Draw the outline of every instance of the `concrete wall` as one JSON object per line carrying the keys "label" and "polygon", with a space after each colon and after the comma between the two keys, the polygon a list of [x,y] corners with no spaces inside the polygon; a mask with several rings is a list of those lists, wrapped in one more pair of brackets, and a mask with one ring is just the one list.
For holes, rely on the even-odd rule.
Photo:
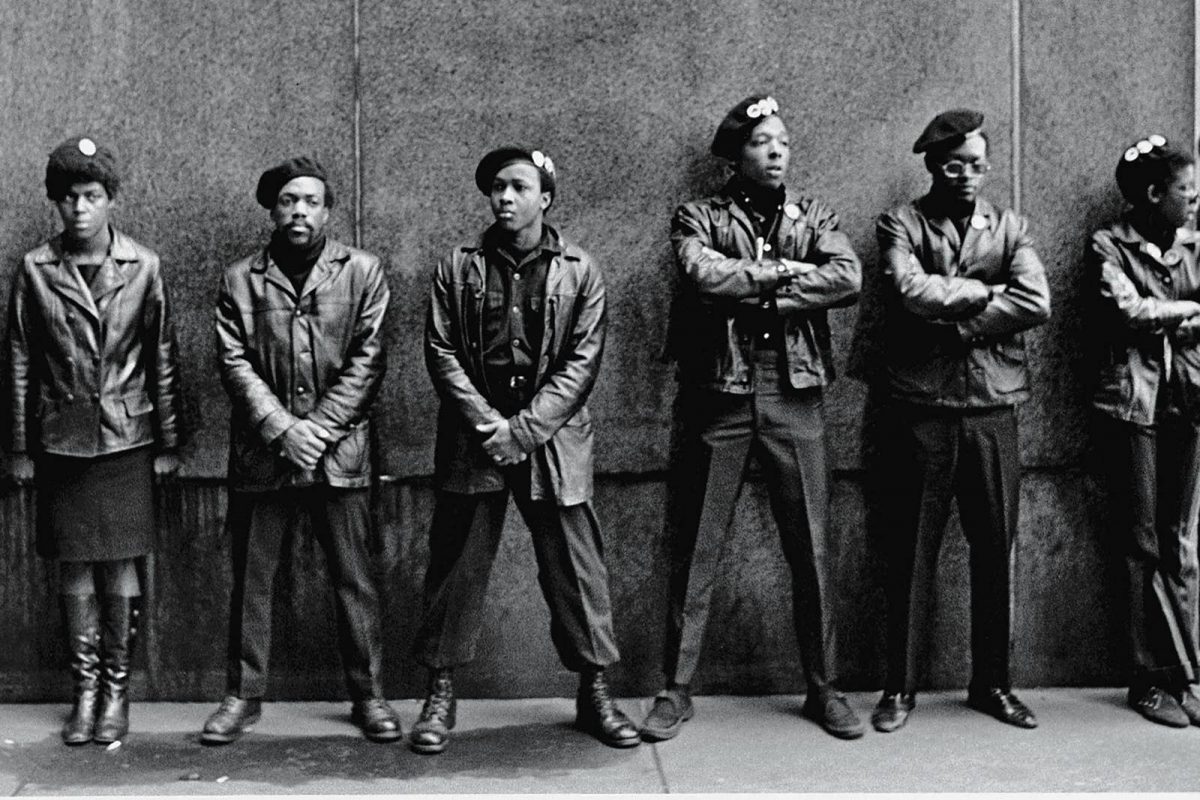
{"label": "concrete wall", "polygon": [[[861,307],[831,314],[842,378],[828,394],[829,428],[837,475],[833,512],[839,570],[837,601],[846,629],[837,657],[848,686],[878,686],[882,665],[878,564],[862,501],[864,410],[877,363],[874,216],[924,190],[926,178],[910,144],[932,113],[963,104],[986,111],[995,167],[986,194],[1028,214],[1054,289],[1055,318],[1029,337],[1037,394],[1022,410],[1023,513],[1016,559],[1015,678],[1021,684],[1119,683],[1124,661],[1118,609],[1103,558],[1101,496],[1086,471],[1086,413],[1079,360],[1078,271],[1085,234],[1119,209],[1111,170],[1126,143],[1154,130],[1183,143],[1194,139],[1192,4],[1025,0],[668,1],[298,0],[294,2],[106,0],[48,4],[17,0],[0,6],[0,155],[10,190],[0,225],[0,302],[17,256],[57,230],[40,185],[46,152],[67,135],[88,133],[112,145],[127,171],[118,224],[163,254],[177,313],[191,437],[182,485],[161,497],[164,526],[152,569],[155,606],[142,659],[146,697],[198,697],[219,695],[228,590],[228,543],[223,533],[227,403],[215,378],[209,319],[220,266],[262,244],[269,222],[251,195],[258,172],[290,154],[313,153],[326,163],[339,194],[335,233],[386,257],[394,301],[389,326],[391,368],[378,409],[386,481],[377,493],[381,579],[387,587],[391,693],[416,694],[422,683],[407,655],[425,562],[435,399],[421,360],[420,335],[429,272],[441,252],[481,231],[490,216],[471,179],[477,157],[500,143],[525,143],[548,151],[560,167],[560,193],[550,220],[594,254],[606,270],[612,319],[606,365],[592,402],[598,428],[598,513],[606,526],[620,646],[619,689],[647,693],[656,686],[665,591],[664,499],[675,379],[658,357],[670,299],[669,215],[677,202],[717,188],[725,176],[706,148],[726,108],[753,90],[777,96],[793,138],[792,183],[830,201],[868,268]],[[781,691],[799,688],[786,575],[761,484],[745,491],[698,681],[710,691]],[[51,573],[31,552],[29,494],[11,492],[0,501],[0,637],[0,698],[47,696],[63,691]],[[555,694],[571,688],[550,647],[525,530],[513,515],[491,587],[493,617],[482,656],[463,678],[478,695]],[[301,534],[281,574],[275,691],[282,697],[341,693],[319,551]],[[944,550],[930,685],[963,685],[969,674],[965,548],[954,520]]]}

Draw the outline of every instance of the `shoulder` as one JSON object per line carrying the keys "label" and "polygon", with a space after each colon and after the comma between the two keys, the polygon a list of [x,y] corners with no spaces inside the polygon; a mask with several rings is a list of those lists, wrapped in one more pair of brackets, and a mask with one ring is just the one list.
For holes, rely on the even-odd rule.
{"label": "shoulder", "polygon": [[55,247],[56,238],[48,240],[23,255],[22,259],[23,267],[27,272],[49,264],[57,264],[60,259]]}
{"label": "shoulder", "polygon": [[374,254],[331,238],[326,245],[325,254],[330,260],[343,262],[350,268],[364,272],[372,272],[382,268],[382,259]]}
{"label": "shoulder", "polygon": [[138,262],[156,268],[160,262],[160,258],[156,252],[121,231],[114,229],[110,252],[115,261]]}
{"label": "shoulder", "polygon": [[707,220],[727,214],[731,199],[724,195],[715,195],[692,200],[680,204],[675,211],[675,217],[702,221]]}
{"label": "shoulder", "polygon": [[831,206],[820,198],[799,194],[793,194],[789,192],[784,207],[784,213],[788,216],[798,219],[802,219],[817,223],[837,219],[837,213]]}

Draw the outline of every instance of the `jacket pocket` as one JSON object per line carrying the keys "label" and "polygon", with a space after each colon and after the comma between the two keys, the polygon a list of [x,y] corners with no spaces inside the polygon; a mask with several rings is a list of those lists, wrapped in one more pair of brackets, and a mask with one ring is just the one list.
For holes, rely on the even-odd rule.
{"label": "jacket pocket", "polygon": [[150,413],[155,409],[147,393],[143,392],[138,392],[123,397],[122,400],[126,414],[130,417],[134,417]]}
{"label": "jacket pocket", "polygon": [[351,426],[348,434],[333,444],[324,456],[323,465],[326,475],[340,477],[363,477],[369,474],[369,423],[365,420]]}

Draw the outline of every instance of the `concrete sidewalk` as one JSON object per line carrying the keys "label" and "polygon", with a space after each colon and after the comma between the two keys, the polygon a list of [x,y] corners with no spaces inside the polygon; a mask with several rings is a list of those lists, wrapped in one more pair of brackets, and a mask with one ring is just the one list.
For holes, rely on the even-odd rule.
{"label": "concrete sidewalk", "polygon": [[[801,697],[699,697],[696,717],[674,741],[624,750],[611,749],[572,729],[573,700],[461,700],[458,727],[445,754],[421,757],[399,746],[366,742],[348,720],[348,704],[320,702],[266,703],[262,721],[238,743],[222,747],[200,746],[197,731],[216,704],[136,703],[132,712],[133,730],[121,747],[65,747],[57,736],[66,705],[0,705],[0,794],[14,795],[440,793],[914,792],[1113,791],[1200,791],[1200,729],[1169,729],[1148,723],[1124,705],[1124,690],[1028,689],[1018,693],[1037,713],[1041,726],[1032,732],[1009,727],[965,707],[962,693],[923,694],[907,728],[890,735],[868,731],[863,740],[836,741],[799,715]],[[421,703],[408,699],[394,703],[407,728],[416,719]],[[851,694],[851,703],[866,721],[877,694]],[[621,707],[640,719],[650,700],[626,699]]]}

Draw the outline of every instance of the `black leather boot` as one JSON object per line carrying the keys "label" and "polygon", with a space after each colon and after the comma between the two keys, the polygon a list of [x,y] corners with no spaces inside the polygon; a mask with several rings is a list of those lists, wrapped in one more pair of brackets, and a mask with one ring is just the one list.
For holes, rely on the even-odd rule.
{"label": "black leather boot", "polygon": [[415,752],[423,754],[436,754],[442,752],[448,743],[449,731],[454,728],[456,721],[456,699],[453,692],[451,668],[431,670],[428,694],[418,720],[410,731],[410,748]]}
{"label": "black leather boot", "polygon": [[71,655],[70,665],[74,686],[73,708],[61,732],[64,743],[71,745],[83,744],[92,741],[99,700],[100,672],[99,643],[100,638],[98,601],[94,594],[84,595],[61,595],[60,603]]}
{"label": "black leather boot", "polygon": [[129,691],[130,668],[136,636],[141,599],[114,595],[106,595],[102,597],[101,616],[103,629],[101,644],[101,708],[93,738],[98,743],[109,743],[122,739],[128,731]]}
{"label": "black leather boot", "polygon": [[609,746],[618,747],[636,747],[641,740],[638,728],[617,707],[610,695],[603,669],[595,668],[581,673],[576,703],[577,714],[576,726]]}

